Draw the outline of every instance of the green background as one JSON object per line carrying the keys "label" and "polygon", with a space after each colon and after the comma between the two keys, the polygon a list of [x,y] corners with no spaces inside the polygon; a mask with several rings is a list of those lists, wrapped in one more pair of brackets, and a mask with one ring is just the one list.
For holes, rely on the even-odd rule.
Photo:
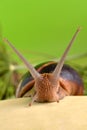
{"label": "green background", "polygon": [[[77,28],[81,25],[82,29],[77,38],[74,45],[72,47],[70,51],[69,55],[78,55],[78,54],[87,52],[87,35],[86,37],[87,31],[87,0],[72,0],[74,1],[66,0],[17,0],[0,0],[0,28],[3,35],[3,37],[7,37],[15,46],[17,48],[28,58],[32,61],[34,61],[32,59],[36,58],[36,61],[39,62],[38,56],[41,60],[41,54],[46,54],[54,56],[59,58],[62,54]],[[33,52],[38,52],[37,54]],[[9,46],[8,49],[10,50]]]}

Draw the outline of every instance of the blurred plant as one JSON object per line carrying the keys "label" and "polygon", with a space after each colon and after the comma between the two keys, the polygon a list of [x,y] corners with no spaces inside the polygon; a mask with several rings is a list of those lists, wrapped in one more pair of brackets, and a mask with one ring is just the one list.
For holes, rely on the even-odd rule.
{"label": "blurred plant", "polygon": [[8,54],[6,49],[2,41],[2,39],[0,39],[0,99],[4,99],[12,97],[15,93],[15,90],[17,85],[20,78],[20,74],[17,69],[15,69],[17,65],[17,63],[12,60],[11,59],[11,58]]}

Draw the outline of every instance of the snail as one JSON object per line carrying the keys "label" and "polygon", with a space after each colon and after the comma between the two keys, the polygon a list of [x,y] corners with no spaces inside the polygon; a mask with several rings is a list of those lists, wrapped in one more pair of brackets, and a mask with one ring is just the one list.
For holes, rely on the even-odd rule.
{"label": "snail", "polygon": [[3,39],[14,51],[20,58],[24,63],[28,69],[29,71],[24,75],[22,80],[20,82],[17,89],[16,93],[16,97],[22,97],[29,91],[33,88],[34,88],[34,92],[32,96],[32,101],[28,104],[31,105],[34,101],[39,102],[58,102],[66,96],[75,95],[83,95],[84,87],[83,82],[81,78],[75,69],[74,69],[70,66],[66,64],[64,64],[66,57],[72,45],[73,44],[76,37],[80,30],[80,28],[78,28],[64,52],[59,62],[51,61],[45,62],[40,64],[35,67],[32,66],[30,62],[26,60],[22,54],[15,48],[11,42],[10,42],[5,38]]}

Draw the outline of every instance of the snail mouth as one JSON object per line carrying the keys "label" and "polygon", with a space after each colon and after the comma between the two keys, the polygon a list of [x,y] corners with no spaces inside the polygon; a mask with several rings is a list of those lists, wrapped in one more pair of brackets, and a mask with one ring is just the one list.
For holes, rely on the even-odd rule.
{"label": "snail mouth", "polygon": [[58,100],[50,100],[44,99],[46,100],[38,100],[34,102],[44,103],[47,103],[58,102]]}

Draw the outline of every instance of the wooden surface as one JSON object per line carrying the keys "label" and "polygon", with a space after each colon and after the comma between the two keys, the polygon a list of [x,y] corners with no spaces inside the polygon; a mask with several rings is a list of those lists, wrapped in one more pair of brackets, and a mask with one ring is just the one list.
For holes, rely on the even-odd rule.
{"label": "wooden surface", "polygon": [[30,99],[28,98],[14,99],[2,101],[0,101],[0,130],[87,130],[87,98],[86,96],[83,96],[79,97],[67,97],[62,100],[58,103],[35,103],[30,107],[28,106]]}

